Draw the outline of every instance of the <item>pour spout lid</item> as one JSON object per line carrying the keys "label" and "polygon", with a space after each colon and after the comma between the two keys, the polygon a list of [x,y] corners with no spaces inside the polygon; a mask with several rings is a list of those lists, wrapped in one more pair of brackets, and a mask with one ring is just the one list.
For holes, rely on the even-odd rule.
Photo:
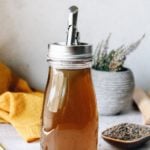
{"label": "pour spout lid", "polygon": [[92,45],[83,42],[79,42],[79,33],[77,29],[77,25],[78,11],[79,10],[77,6],[72,6],[69,8],[69,12],[68,25],[67,37],[66,42],[58,42],[50,44],[49,47],[48,60],[51,61],[72,61],[76,62],[81,61],[91,61],[92,59]]}

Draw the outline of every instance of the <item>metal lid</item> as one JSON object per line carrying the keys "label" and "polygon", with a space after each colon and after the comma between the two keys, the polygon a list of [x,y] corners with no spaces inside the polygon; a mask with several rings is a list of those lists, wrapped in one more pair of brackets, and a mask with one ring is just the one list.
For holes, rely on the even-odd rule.
{"label": "metal lid", "polygon": [[92,45],[88,45],[87,43],[80,43],[80,45],[70,45],[68,46],[64,44],[66,43],[53,43],[52,45],[51,43],[49,47],[48,60],[55,61],[91,61],[92,59]]}
{"label": "metal lid", "polygon": [[70,12],[68,22],[68,26],[67,37],[66,42],[58,43],[54,43],[49,45],[48,60],[53,61],[74,61],[72,62],[81,61],[91,61],[92,59],[92,45],[86,44],[88,43],[83,43],[79,41],[79,33],[77,29],[77,24],[78,8],[75,6],[73,6],[69,8]]}

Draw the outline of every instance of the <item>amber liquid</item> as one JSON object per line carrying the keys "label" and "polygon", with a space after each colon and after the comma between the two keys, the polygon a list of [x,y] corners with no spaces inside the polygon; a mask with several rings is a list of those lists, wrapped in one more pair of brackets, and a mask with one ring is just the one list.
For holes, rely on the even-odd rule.
{"label": "amber liquid", "polygon": [[68,70],[63,70],[51,68],[49,74],[45,95],[45,99],[42,118],[43,122],[42,128],[41,147],[42,150],[97,150],[98,128],[98,116],[96,103],[94,91],[92,82],[90,69]]}

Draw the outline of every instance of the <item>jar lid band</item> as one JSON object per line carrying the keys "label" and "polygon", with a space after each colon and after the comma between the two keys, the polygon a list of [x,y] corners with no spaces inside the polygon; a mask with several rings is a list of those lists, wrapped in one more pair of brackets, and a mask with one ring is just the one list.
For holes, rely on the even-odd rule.
{"label": "jar lid band", "polygon": [[49,45],[48,57],[47,59],[51,61],[74,61],[72,62],[79,61],[91,61],[92,59],[92,45],[90,45],[86,43],[80,43],[80,45],[71,45],[69,46],[64,44],[66,43],[54,43]]}

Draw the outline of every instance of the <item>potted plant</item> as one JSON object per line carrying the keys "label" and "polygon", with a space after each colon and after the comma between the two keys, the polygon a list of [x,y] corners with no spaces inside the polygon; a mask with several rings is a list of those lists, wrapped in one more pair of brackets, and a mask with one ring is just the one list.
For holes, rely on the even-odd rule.
{"label": "potted plant", "polygon": [[114,115],[120,113],[124,111],[130,106],[133,92],[134,90],[134,77],[132,71],[128,68],[124,67],[124,63],[128,55],[136,49],[140,44],[145,35],[142,36],[139,40],[134,43],[133,43],[128,46],[123,45],[116,49],[114,49],[110,51],[108,51],[109,42],[111,35],[109,35],[107,39],[99,43],[95,51],[93,65],[92,69],[93,79],[99,110],[101,115]]}

